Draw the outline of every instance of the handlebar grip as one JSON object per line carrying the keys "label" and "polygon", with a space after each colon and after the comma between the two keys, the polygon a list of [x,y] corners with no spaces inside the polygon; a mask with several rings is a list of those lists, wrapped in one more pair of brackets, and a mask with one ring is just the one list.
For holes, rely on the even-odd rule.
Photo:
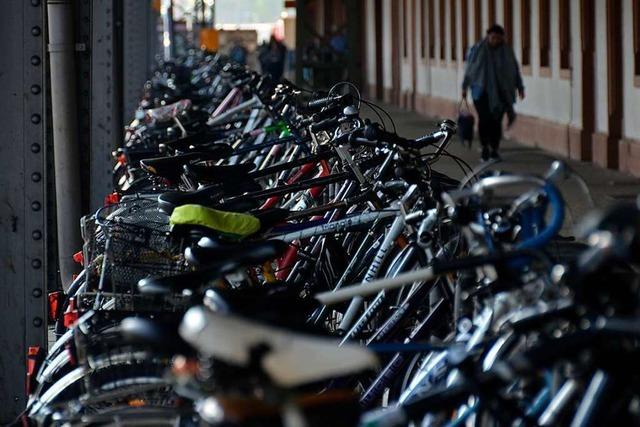
{"label": "handlebar grip", "polygon": [[319,98],[315,100],[310,101],[303,106],[309,110],[319,110],[331,104],[336,103],[342,103],[347,101],[351,98],[351,94],[347,94],[343,95]]}
{"label": "handlebar grip", "polygon": [[332,118],[331,119],[327,119],[317,123],[312,124],[310,127],[310,131],[314,133],[320,132],[322,131],[336,128],[339,124],[338,119]]}
{"label": "handlebar grip", "polygon": [[415,140],[416,144],[421,145],[425,145],[434,144],[440,141],[441,139],[442,134],[439,132],[433,132],[435,133],[428,134],[418,138]]}
{"label": "handlebar grip", "polygon": [[315,100],[307,102],[305,106],[306,108],[311,109],[319,109],[325,106],[330,103],[333,99],[333,97],[326,97],[322,98],[319,98]]}

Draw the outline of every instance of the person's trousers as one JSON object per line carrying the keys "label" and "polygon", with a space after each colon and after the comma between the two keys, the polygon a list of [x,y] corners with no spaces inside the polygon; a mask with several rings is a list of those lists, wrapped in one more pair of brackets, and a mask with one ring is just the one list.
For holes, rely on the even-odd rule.
{"label": "person's trousers", "polygon": [[490,149],[493,151],[497,151],[502,137],[502,116],[496,118],[490,111],[488,95],[485,92],[478,100],[474,99],[474,105],[478,114],[478,128],[480,141],[484,149]]}

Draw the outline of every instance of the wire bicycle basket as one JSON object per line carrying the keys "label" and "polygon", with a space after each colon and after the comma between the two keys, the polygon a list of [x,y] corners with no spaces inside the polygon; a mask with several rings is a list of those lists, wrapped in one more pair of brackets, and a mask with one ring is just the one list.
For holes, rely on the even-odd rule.
{"label": "wire bicycle basket", "polygon": [[181,250],[178,246],[171,244],[169,218],[157,210],[157,201],[152,199],[136,198],[103,208],[97,212],[95,221],[104,237],[102,267],[99,273],[99,291],[106,292],[109,286],[112,293],[135,293],[138,281],[148,277],[160,277],[179,274],[187,270]]}

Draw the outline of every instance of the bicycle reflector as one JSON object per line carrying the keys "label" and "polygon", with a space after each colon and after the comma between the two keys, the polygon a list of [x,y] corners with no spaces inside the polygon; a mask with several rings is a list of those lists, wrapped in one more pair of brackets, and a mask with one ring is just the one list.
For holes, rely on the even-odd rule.
{"label": "bicycle reflector", "polygon": [[44,350],[39,346],[29,346],[27,354],[26,393],[27,395],[31,395],[34,390],[36,385],[35,380],[36,374],[40,364],[44,359]]}
{"label": "bicycle reflector", "polygon": [[62,291],[56,291],[48,293],[48,316],[50,323],[55,322],[59,318],[63,304],[64,292]]}
{"label": "bicycle reflector", "polygon": [[74,324],[77,320],[79,316],[78,311],[76,306],[76,302],[75,298],[70,298],[68,306],[63,315],[63,323],[66,329]]}
{"label": "bicycle reflector", "polygon": [[84,256],[82,251],[76,252],[78,253],[73,254],[73,260],[77,263],[81,265],[84,265]]}
{"label": "bicycle reflector", "polygon": [[107,195],[104,199],[104,205],[105,207],[114,205],[119,203],[120,201],[120,196],[117,192],[113,192],[113,193]]}

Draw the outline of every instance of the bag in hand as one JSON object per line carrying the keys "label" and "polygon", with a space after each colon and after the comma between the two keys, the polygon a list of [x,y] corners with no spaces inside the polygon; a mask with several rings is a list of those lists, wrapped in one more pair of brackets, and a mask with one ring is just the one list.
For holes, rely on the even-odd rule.
{"label": "bag in hand", "polygon": [[463,145],[467,142],[470,148],[474,137],[474,131],[475,119],[471,112],[468,104],[466,99],[459,102],[458,111],[458,116],[457,123],[458,133],[460,140]]}

